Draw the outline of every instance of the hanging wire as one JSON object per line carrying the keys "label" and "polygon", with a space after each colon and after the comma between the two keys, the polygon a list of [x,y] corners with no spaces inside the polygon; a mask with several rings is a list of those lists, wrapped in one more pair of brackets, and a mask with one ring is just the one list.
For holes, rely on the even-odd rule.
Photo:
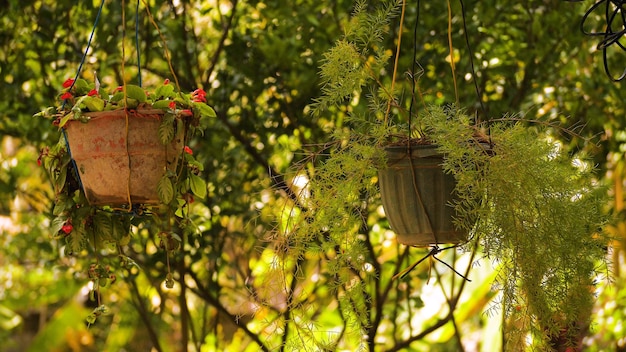
{"label": "hanging wire", "polygon": [[[93,39],[105,2],[105,0],[102,0],[91,31],[83,56],[80,63],[73,81],[68,90],[70,92],[79,76],[85,61]],[[61,130],[65,144],[66,149],[70,158],[70,162],[72,166],[73,172],[76,179],[80,188],[80,189],[84,189],[76,163],[72,156],[67,135],[65,128],[62,128]],[[62,103],[61,109],[64,109],[68,99],[64,99]]]}
{"label": "hanging wire", "polygon": [[[482,93],[479,88],[478,83],[475,67],[474,60],[474,55],[470,43],[467,27],[465,6],[463,0],[459,0],[461,8],[462,21],[463,27],[464,35],[469,56],[469,61],[476,94],[483,114],[489,126],[489,116],[487,115],[487,111],[483,101]],[[480,120],[477,116],[477,124],[480,124]]]}
{"label": "hanging wire", "polygon": [[121,70],[123,84],[124,104],[125,126],[125,143],[128,167],[128,174],[126,192],[127,190],[128,209],[129,213],[132,209],[131,185],[132,177],[131,173],[132,167],[132,158],[130,154],[129,121],[128,99],[127,90],[127,85],[125,77],[125,59],[126,61],[125,52],[126,26],[126,14],[125,10],[126,6],[125,0],[122,0],[122,39],[121,43],[122,47]]}
{"label": "hanging wire", "polygon": [[[101,5],[100,3],[99,9],[94,22],[90,36],[88,40],[87,45],[80,63],[73,81],[71,85],[68,90],[70,92],[79,76],[85,61],[93,39],[97,25],[99,21],[105,1],[106,0],[102,0]],[[62,108],[64,108],[67,101],[68,100],[64,98]]]}
{"label": "hanging wire", "polygon": [[139,7],[141,0],[137,0],[136,8],[135,21],[135,42],[137,59],[138,77],[138,86],[142,86],[141,60],[140,44],[139,39]]}
{"label": "hanging wire", "polygon": [[456,68],[455,64],[454,51],[452,39],[452,13],[451,4],[450,0],[447,0],[448,17],[448,40],[450,60],[450,64],[453,82],[455,97],[455,102],[457,106],[460,104],[459,97],[457,80],[456,75]]}
{"label": "hanging wire", "polygon": [[146,0],[141,0],[143,3],[149,20],[157,31],[161,40],[163,44],[164,54],[166,60],[171,74],[172,74],[177,91],[180,93],[181,89],[178,78],[173,67],[171,56],[167,46],[167,42],[163,34],[151,13],[149,5]]}
{"label": "hanging wire", "polygon": [[[412,67],[409,76],[411,79],[412,92],[413,92],[409,107],[408,116],[408,125],[409,135],[412,130],[411,122],[412,124],[412,114],[415,101],[415,96],[417,91],[423,105],[424,103],[423,98],[419,89],[416,82],[419,77],[416,77],[417,66],[421,68],[420,76],[424,71],[417,59],[417,37],[420,13],[420,0],[416,0],[416,20],[413,31],[413,38]],[[420,135],[424,134],[423,133],[418,125],[418,130]]]}
{"label": "hanging wire", "polygon": [[[583,34],[593,37],[602,37],[602,39],[598,44],[596,49],[602,50],[603,56],[603,64],[606,75],[614,82],[618,82],[626,78],[626,67],[619,78],[612,74],[609,68],[608,50],[612,48],[620,49],[626,52],[626,45],[620,42],[626,33],[626,14],[623,8],[626,4],[626,0],[600,0],[591,6],[584,14],[580,24],[580,29]],[[604,17],[605,25],[605,30],[597,32],[593,31],[589,31],[585,29],[585,24],[595,10],[603,5],[605,5]],[[582,0],[564,0],[568,2],[579,2]]]}
{"label": "hanging wire", "polygon": [[426,259],[430,257],[443,264],[453,271],[453,272],[469,282],[472,281],[462,274],[458,272],[455,268],[444,261],[436,257],[436,255],[442,252],[442,251],[459,247],[461,245],[453,245],[448,247],[442,248],[438,247],[438,245],[434,245],[428,253],[413,264],[407,268],[392,277],[392,280],[399,279],[397,278],[403,279],[414,269],[421,263]]}
{"label": "hanging wire", "polygon": [[405,14],[406,6],[406,1],[403,1],[402,4],[400,21],[398,37],[397,42],[396,52],[393,69],[392,76],[390,92],[390,98],[387,104],[387,108],[386,112],[384,116],[384,126],[388,126],[389,115],[391,110],[392,104],[394,100],[393,93],[394,95],[394,88],[396,76],[400,53],[401,48],[402,30],[404,23]]}

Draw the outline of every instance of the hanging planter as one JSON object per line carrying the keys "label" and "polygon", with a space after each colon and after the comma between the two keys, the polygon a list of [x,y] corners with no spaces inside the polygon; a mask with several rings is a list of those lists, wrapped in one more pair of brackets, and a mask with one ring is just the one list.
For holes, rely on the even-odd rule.
{"label": "hanging planter", "polygon": [[[61,97],[65,104],[60,108],[50,107],[35,116],[53,119],[53,125],[59,127],[64,132],[58,145],[43,151],[41,156],[44,166],[49,170],[54,182],[57,196],[72,197],[76,188],[80,188],[88,205],[119,207],[121,205],[171,203],[178,189],[177,184],[185,182],[191,185],[191,192],[202,197],[206,191],[197,173],[180,171],[189,170],[190,164],[195,171],[200,167],[190,154],[191,150],[183,145],[190,134],[202,128],[202,121],[215,116],[213,109],[206,104],[205,92],[199,89],[187,94],[176,93],[174,86],[167,80],[151,92],[133,84],[118,88],[111,94],[80,78],[75,81],[69,80],[64,83],[65,90]],[[67,102],[74,103],[69,109]],[[184,160],[180,155],[186,152]],[[188,166],[181,169],[182,163]]]}
{"label": "hanging planter", "polygon": [[[192,150],[186,144],[192,134],[203,131],[207,119],[215,117],[215,112],[206,102],[206,93],[200,89],[183,95],[167,80],[152,91],[133,85],[115,88],[111,94],[84,79],[70,80],[64,83],[64,90],[60,97],[64,102],[61,107],[49,107],[34,116],[52,120],[52,126],[62,132],[58,144],[42,149],[39,162],[49,173],[55,193],[54,214],[52,233],[65,239],[72,253],[85,248],[86,241],[97,236],[115,241],[128,236],[128,214],[142,214],[146,205],[162,204],[176,211],[192,202],[194,197],[204,198],[208,189],[201,175],[204,166],[194,158]],[[129,213],[121,216],[116,211]]]}
{"label": "hanging planter", "polygon": [[[202,176],[204,164],[196,159],[187,143],[194,143],[193,136],[203,132],[216,113],[207,103],[206,92],[200,88],[188,93],[183,93],[173,68],[166,41],[146,6],[147,15],[162,39],[164,54],[174,81],[168,79],[147,89],[142,86],[140,43],[136,32],[137,58],[136,62],[138,86],[126,82],[124,40],[122,36],[121,70],[114,72],[123,79],[115,89],[102,88],[94,70],[92,76],[81,72],[105,2],[102,1],[82,60],[74,77],[66,80],[58,100],[60,104],[46,108],[33,116],[50,120],[49,126],[60,134],[58,144],[42,148],[38,162],[49,174],[54,193],[50,236],[64,244],[64,253],[70,255],[89,254],[85,257],[91,261],[87,275],[94,285],[89,297],[99,304],[86,320],[91,324],[108,310],[100,301],[99,289],[116,280],[107,261],[105,266],[100,261],[107,248],[116,251],[120,259],[118,267],[128,269],[134,261],[124,251],[129,243],[135,226],[147,230],[157,238],[159,247],[167,251],[165,286],[172,289],[175,281],[170,266],[170,255],[182,247],[185,235],[198,230],[189,220],[191,204],[198,198],[206,198],[208,185]],[[121,33],[126,33],[124,15]],[[153,85],[157,77],[153,74],[149,79]]]}
{"label": "hanging planter", "polygon": [[443,162],[443,155],[438,152],[436,145],[398,145],[386,147],[387,161],[386,168],[379,170],[379,182],[382,201],[385,212],[392,229],[396,234],[399,242],[406,245],[424,247],[437,244],[447,243],[456,244],[466,240],[467,233],[456,228],[453,223],[455,213],[453,208],[455,181],[453,175],[444,173],[441,166]]}
{"label": "hanging planter", "polygon": [[70,153],[75,164],[86,197],[90,205],[153,204],[160,202],[156,187],[165,171],[176,169],[177,160],[183,150],[184,130],[179,130],[170,143],[164,145],[159,138],[159,129],[165,114],[165,110],[144,108],[127,112],[123,109],[83,114],[89,118],[89,122],[71,121],[65,125]]}

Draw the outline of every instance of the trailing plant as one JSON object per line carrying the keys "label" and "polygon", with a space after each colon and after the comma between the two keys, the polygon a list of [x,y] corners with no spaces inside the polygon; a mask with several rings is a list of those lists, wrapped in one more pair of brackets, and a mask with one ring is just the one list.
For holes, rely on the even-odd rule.
{"label": "trailing plant", "polygon": [[[312,107],[315,114],[331,111],[336,117],[331,140],[322,151],[313,153],[309,167],[300,169],[296,175],[310,179],[300,200],[294,204],[283,227],[285,242],[280,249],[301,259],[305,247],[319,247],[326,261],[327,276],[335,277],[337,295],[346,299],[339,309],[373,340],[381,320],[368,309],[387,298],[393,282],[377,283],[375,287],[368,287],[369,275],[380,276],[382,266],[372,245],[373,214],[379,203],[376,183],[377,169],[385,166],[383,146],[392,143],[409,143],[412,138],[438,145],[445,156],[444,167],[457,181],[456,225],[471,234],[465,248],[472,249],[471,262],[479,246],[486,257],[497,264],[497,276],[493,286],[502,294],[502,308],[507,319],[503,329],[506,350],[524,349],[531,335],[531,346],[542,350],[578,348],[589,326],[594,282],[606,267],[603,249],[607,240],[601,229],[607,219],[602,208],[606,201],[606,192],[596,184],[592,168],[582,155],[569,155],[551,135],[555,126],[533,126],[520,120],[503,118],[501,123],[478,124],[458,107],[428,107],[419,115],[412,113],[413,103],[422,98],[412,84],[404,85],[412,91],[399,93],[394,85],[397,63],[388,71],[390,55],[385,49],[384,38],[389,28],[389,20],[396,15],[400,6],[394,2],[385,2],[376,12],[368,11],[365,1],[359,1],[345,34],[326,55],[320,70],[323,94]],[[463,279],[458,292],[449,300],[450,310],[454,309],[463,286]],[[401,260],[397,260],[394,271],[398,273]],[[373,266],[373,271],[363,271],[368,264]],[[437,246],[429,255],[439,253]],[[368,341],[371,350],[375,342]]]}
{"label": "trailing plant", "polygon": [[[168,270],[166,281],[168,287],[173,286],[173,278],[169,268],[169,255],[180,247],[183,234],[172,229],[171,219],[177,219],[176,227],[187,233],[194,233],[193,226],[185,215],[195,197],[205,198],[207,190],[206,184],[201,174],[204,166],[194,158],[193,151],[187,144],[193,135],[203,133],[208,119],[216,116],[214,111],[206,102],[206,93],[200,88],[188,94],[179,93],[173,84],[167,80],[150,92],[136,85],[125,84],[110,92],[100,87],[97,82],[89,83],[83,79],[68,79],[63,85],[64,89],[59,96],[61,103],[58,107],[49,107],[33,116],[51,121],[50,127],[61,132],[58,143],[42,150],[37,163],[45,168],[51,179],[55,197],[52,212],[51,232],[54,238],[63,240],[67,254],[77,254],[84,250],[92,250],[97,253],[108,246],[118,252],[122,258],[122,266],[133,263],[132,259],[125,256],[123,248],[131,242],[132,226],[146,227],[149,222],[161,228],[158,239],[161,246],[168,253]],[[76,164],[72,160],[65,129],[70,121],[88,124],[96,112],[111,111],[124,111],[128,120],[143,109],[159,110],[160,122],[157,136],[164,147],[170,145],[176,136],[182,136],[183,143],[177,152],[176,161],[169,164],[164,170],[156,189],[160,204],[133,204],[129,198],[129,204],[91,205],[82,186]],[[94,283],[94,292],[115,280],[115,276],[109,267],[98,262],[91,265],[88,276]],[[96,321],[93,315],[91,322]]]}
{"label": "trailing plant", "polygon": [[597,184],[590,162],[583,155],[569,154],[550,135],[546,128],[534,128],[515,120],[489,124],[491,147],[488,154],[475,138],[477,128],[464,113],[454,108],[431,107],[422,116],[424,130],[445,155],[444,168],[455,176],[457,183],[456,189],[459,199],[455,206],[458,216],[456,225],[472,233],[471,242],[479,243],[486,257],[497,263],[496,288],[502,292],[502,307],[508,319],[505,329],[505,350],[516,350],[525,345],[528,332],[533,338],[533,347],[543,350],[562,350],[566,347],[579,348],[590,324],[595,281],[607,275],[606,248],[608,239],[601,229],[608,219],[603,208],[608,201],[606,190]]}

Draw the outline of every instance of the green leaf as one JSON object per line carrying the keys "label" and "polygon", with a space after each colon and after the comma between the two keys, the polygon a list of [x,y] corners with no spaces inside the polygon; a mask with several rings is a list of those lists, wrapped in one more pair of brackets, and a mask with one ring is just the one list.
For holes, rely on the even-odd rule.
{"label": "green leaf", "polygon": [[130,98],[128,98],[125,103],[125,106],[128,108],[132,109],[137,108],[140,102],[138,100]]}
{"label": "green leaf", "polygon": [[138,86],[134,85],[126,85],[126,93],[128,100],[133,99],[140,103],[146,102],[147,98],[146,91],[145,93],[144,89]]}
{"label": "green leaf", "polygon": [[174,116],[171,114],[165,114],[158,129],[159,138],[162,144],[165,145],[169,144],[174,138],[175,133],[174,126],[173,121],[174,123]]}
{"label": "green leaf", "polygon": [[206,182],[200,177],[194,174],[191,174],[189,180],[190,178],[190,185],[192,193],[197,196],[201,198],[205,198],[207,193],[207,191]]}
{"label": "green leaf", "polygon": [[112,238],[120,244],[123,245],[127,244],[130,240],[130,234],[128,229],[121,220],[121,219],[118,215],[112,219],[112,229],[111,227],[112,235],[111,233]]}
{"label": "green leaf", "polygon": [[75,113],[69,113],[62,117],[59,123],[59,127],[64,127],[66,123],[76,115]]}
{"label": "green leaf", "polygon": [[118,102],[118,103],[123,101],[124,96],[123,92],[119,91],[117,91],[110,99],[111,102]]}
{"label": "green leaf", "polygon": [[170,100],[157,100],[159,101],[155,101],[152,105],[153,108],[157,109],[161,109],[165,110],[169,109],[169,104],[174,101]]}
{"label": "green leaf", "polygon": [[60,201],[56,202],[54,207],[53,210],[53,215],[56,216],[60,215],[72,206],[71,202],[63,201]]}
{"label": "green leaf", "polygon": [[55,174],[55,183],[57,187],[56,192],[61,192],[65,186],[67,175],[68,170],[66,166],[61,164],[61,168],[58,172],[58,174]]}
{"label": "green leaf", "polygon": [[74,95],[77,96],[85,95],[95,87],[95,83],[93,84],[88,83],[85,79],[77,79],[75,82],[73,87]]}
{"label": "green leaf", "polygon": [[93,216],[93,222],[94,230],[97,236],[106,241],[114,241],[115,239],[113,236],[113,231],[112,227],[111,220],[108,216],[102,213],[98,213]]}
{"label": "green leaf", "polygon": [[170,98],[175,96],[174,90],[174,86],[172,84],[169,84],[165,85],[158,86],[154,93],[157,99],[166,98]]}
{"label": "green leaf", "polygon": [[204,169],[204,165],[195,159],[192,155],[186,154],[185,157],[185,159],[189,165],[190,166],[196,167],[198,170],[203,171]]}
{"label": "green leaf", "polygon": [[70,232],[66,238],[66,242],[71,253],[77,253],[81,251],[84,247],[84,236],[82,232],[80,231],[78,226],[75,226],[72,232]]}
{"label": "green leaf", "polygon": [[53,219],[50,229],[54,237],[61,229],[67,220],[67,218],[63,216],[64,217],[57,217]]}
{"label": "green leaf", "polygon": [[217,117],[216,113],[212,107],[204,103],[196,103],[195,102],[194,107],[198,108],[199,112],[202,116],[211,117]]}
{"label": "green leaf", "polygon": [[172,182],[170,178],[165,174],[159,181],[157,185],[157,191],[159,198],[162,203],[167,204],[171,202],[174,196],[174,190]]}
{"label": "green leaf", "polygon": [[105,106],[104,101],[103,99],[93,96],[85,96],[82,102],[86,108],[90,111],[95,112],[103,111]]}
{"label": "green leaf", "polygon": [[50,118],[55,116],[57,111],[55,107],[47,107],[47,108],[33,115],[33,117],[38,118]]}

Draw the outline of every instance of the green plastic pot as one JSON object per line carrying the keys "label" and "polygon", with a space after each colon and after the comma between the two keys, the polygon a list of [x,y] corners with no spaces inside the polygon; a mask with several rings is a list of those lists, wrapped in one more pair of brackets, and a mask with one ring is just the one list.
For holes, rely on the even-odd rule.
{"label": "green plastic pot", "polygon": [[436,145],[414,145],[410,147],[403,145],[386,147],[387,161],[386,168],[379,170],[379,183],[383,206],[392,230],[396,233],[398,242],[407,245],[423,247],[446,243],[455,244],[465,241],[467,237],[467,233],[456,228],[453,222],[455,212],[453,207],[455,183],[454,177],[450,174],[446,174],[442,169],[443,155],[439,153]]}

